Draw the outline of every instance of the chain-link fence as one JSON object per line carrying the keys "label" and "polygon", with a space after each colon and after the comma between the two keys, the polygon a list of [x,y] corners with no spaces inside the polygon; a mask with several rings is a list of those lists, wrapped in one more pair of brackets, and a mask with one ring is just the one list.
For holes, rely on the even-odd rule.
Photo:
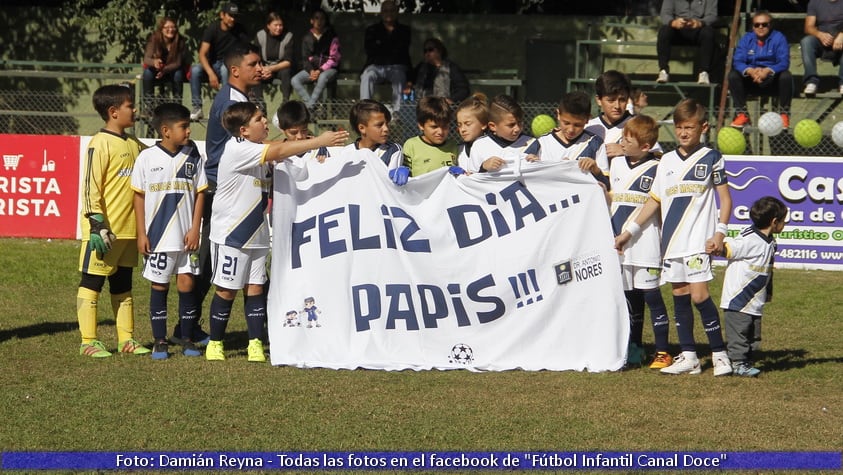
{"label": "chain-link fence", "polygon": [[[91,92],[100,84],[92,84],[87,93],[79,92],[80,88],[74,87],[70,93],[20,90],[0,90],[0,134],[46,134],[91,135],[101,128],[102,122],[91,106]],[[790,120],[790,128],[775,136],[769,137],[760,133],[755,125],[761,114],[769,109],[769,105],[751,101],[749,107],[752,124],[742,129],[746,145],[745,154],[794,156],[840,156],[842,150],[832,141],[831,132],[834,125],[843,120],[843,98],[835,95],[830,97],[794,98]],[[356,99],[329,99],[314,112],[312,129],[315,134],[328,129],[349,128],[349,112]],[[393,141],[400,143],[418,133],[415,117],[415,103],[405,103],[394,115],[389,129]],[[671,117],[672,105],[655,103],[642,112],[653,116],[662,124],[659,140],[665,150],[672,150],[675,146]],[[808,149],[798,144],[793,135],[796,124],[803,119],[818,121],[823,134],[818,144]],[[556,103],[523,102],[526,133],[535,115],[542,114],[555,115]],[[139,121],[133,132],[140,137],[155,137],[154,133],[148,125],[149,108],[139,107]],[[196,121],[192,127],[192,138],[204,141],[207,121]],[[280,94],[267,94],[267,112],[273,115],[280,105]],[[717,147],[716,132],[713,125],[709,137],[709,145]],[[729,108],[724,113],[726,127],[731,121],[735,112]],[[451,137],[459,141],[455,125],[451,130]],[[210,107],[210,95],[205,96],[205,111]],[[712,124],[716,122],[718,110],[711,112]],[[274,129],[271,138],[280,137],[280,132]],[[143,104],[140,97],[137,104]]]}

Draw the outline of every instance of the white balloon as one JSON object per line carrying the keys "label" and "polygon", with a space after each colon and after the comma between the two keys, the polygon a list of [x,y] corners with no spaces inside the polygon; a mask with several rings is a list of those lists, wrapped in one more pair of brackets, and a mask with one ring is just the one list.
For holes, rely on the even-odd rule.
{"label": "white balloon", "polygon": [[837,123],[833,126],[831,134],[833,142],[839,147],[843,147],[843,121]]}
{"label": "white balloon", "polygon": [[775,136],[782,132],[784,125],[780,114],[775,112],[765,112],[760,118],[758,124],[758,128],[761,133],[768,136]]}

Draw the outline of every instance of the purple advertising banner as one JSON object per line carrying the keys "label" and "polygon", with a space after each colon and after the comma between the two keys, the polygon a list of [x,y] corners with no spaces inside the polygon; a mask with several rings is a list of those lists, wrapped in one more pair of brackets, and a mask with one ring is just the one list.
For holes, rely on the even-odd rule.
{"label": "purple advertising banner", "polygon": [[750,224],[749,211],[754,201],[764,196],[773,196],[782,200],[789,208],[787,223],[782,233],[777,235],[778,249],[776,256],[776,267],[812,269],[843,270],[843,167],[843,159],[827,157],[726,156],[726,165],[733,205],[732,214],[729,225],[731,236]]}

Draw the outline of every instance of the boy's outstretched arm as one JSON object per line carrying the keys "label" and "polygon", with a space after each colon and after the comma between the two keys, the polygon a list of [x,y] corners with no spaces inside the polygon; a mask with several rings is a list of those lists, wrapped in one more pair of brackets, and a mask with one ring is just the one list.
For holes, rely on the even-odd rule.
{"label": "boy's outstretched arm", "polygon": [[273,162],[280,161],[298,154],[322,147],[340,146],[345,144],[350,134],[344,130],[338,131],[326,131],[317,137],[298,141],[275,141],[266,143],[269,147],[266,154],[266,162]]}

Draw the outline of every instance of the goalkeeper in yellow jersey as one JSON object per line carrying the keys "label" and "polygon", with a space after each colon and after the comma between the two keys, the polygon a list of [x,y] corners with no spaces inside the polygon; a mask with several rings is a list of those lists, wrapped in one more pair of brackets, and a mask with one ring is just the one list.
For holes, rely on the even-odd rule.
{"label": "goalkeeper in yellow jersey", "polygon": [[93,96],[94,107],[106,124],[92,139],[85,153],[81,189],[81,214],[82,246],[80,254],[81,279],[77,295],[77,314],[82,340],[79,351],[81,355],[97,358],[112,356],[97,336],[97,303],[107,277],[117,331],[118,353],[147,354],[151,351],[133,339],[134,313],[132,295],[132,272],[138,261],[136,223],[133,207],[134,193],[130,185],[131,175],[135,160],[143,146],[135,137],[126,134],[124,130],[134,125],[134,90],[120,85],[105,85],[96,90]]}

